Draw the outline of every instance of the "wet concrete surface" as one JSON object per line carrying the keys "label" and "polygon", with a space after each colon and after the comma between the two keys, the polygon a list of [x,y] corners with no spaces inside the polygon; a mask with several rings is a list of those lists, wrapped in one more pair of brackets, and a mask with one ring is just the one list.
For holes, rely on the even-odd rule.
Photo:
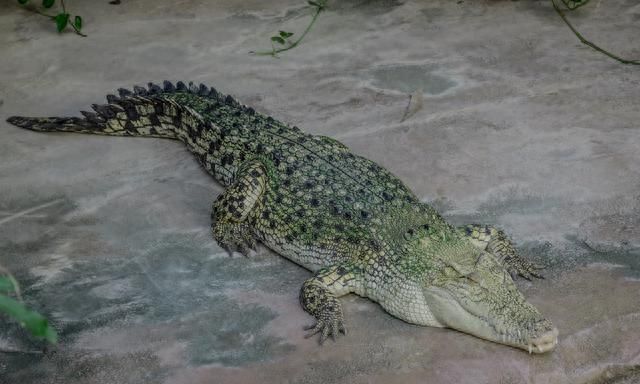
{"label": "wet concrete surface", "polygon": [[[640,71],[617,63],[580,44],[545,1],[332,1],[304,43],[277,59],[249,55],[249,51],[268,47],[269,36],[281,29],[301,33],[310,12],[303,1],[157,2],[142,0],[119,4],[72,2],[73,10],[85,18],[87,38],[56,34],[50,21],[9,4],[0,11],[0,240],[0,261],[22,282],[25,300],[52,320],[61,342],[46,354],[0,354],[0,383],[590,383],[640,383]],[[3,122],[8,115],[75,115],[117,88],[166,79],[205,82],[260,110],[313,133],[331,136],[393,171],[425,201],[430,202],[455,224],[482,222],[505,228],[525,256],[546,266],[546,280],[517,282],[522,291],[562,332],[556,352],[538,357],[450,330],[416,327],[394,318],[369,301],[349,295],[342,300],[350,334],[324,346],[303,338],[302,328],[313,320],[298,306],[298,290],[310,273],[263,248],[252,258],[228,257],[209,236],[210,204],[222,190],[176,141],[29,133]],[[640,57],[636,36],[640,7],[635,0],[608,2],[595,0],[570,17],[583,33],[620,55]],[[0,322],[0,348],[36,350],[42,347],[15,324]],[[422,91],[422,104],[411,117],[401,121],[411,93]]]}

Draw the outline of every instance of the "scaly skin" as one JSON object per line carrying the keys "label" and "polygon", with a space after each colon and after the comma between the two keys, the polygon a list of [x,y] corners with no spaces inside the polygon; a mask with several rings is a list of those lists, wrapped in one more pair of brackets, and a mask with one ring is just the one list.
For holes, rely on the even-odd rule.
{"label": "scaly skin", "polygon": [[38,131],[63,131],[125,136],[146,136],[178,139],[184,142],[205,169],[228,189],[212,204],[212,232],[219,244],[230,251],[236,250],[246,254],[259,241],[288,259],[317,273],[303,284],[300,294],[302,307],[317,319],[308,335],[320,333],[320,342],[345,330],[339,297],[351,293],[370,298],[394,316],[414,324],[454,328],[485,339],[539,353],[552,350],[557,342],[557,331],[517,290],[509,273],[539,277],[535,267],[518,256],[513,245],[503,232],[491,227],[476,224],[454,229],[433,208],[423,203],[398,179],[382,167],[350,152],[346,146],[331,138],[311,135],[262,115],[211,88],[165,82],[163,88],[150,84],[148,89],[135,87],[133,92],[120,89],[120,96],[107,96],[109,104],[93,106],[95,113],[82,112],[85,118],[36,118],[14,117],[7,120],[18,126]]}

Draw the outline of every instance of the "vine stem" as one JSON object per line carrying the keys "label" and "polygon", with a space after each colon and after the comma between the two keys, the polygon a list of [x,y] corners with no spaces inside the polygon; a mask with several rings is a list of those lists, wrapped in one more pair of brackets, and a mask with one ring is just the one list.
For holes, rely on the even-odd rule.
{"label": "vine stem", "polygon": [[[640,60],[633,60],[625,59],[607,51],[583,37],[568,20],[565,14],[556,3],[555,0],[550,0],[555,10],[561,18],[570,29],[578,38],[582,43],[592,48],[597,51],[602,53],[611,58],[623,64],[636,65],[640,65]],[[563,0],[562,0],[565,5],[571,10],[575,9],[585,4],[582,4],[573,8],[568,7],[567,3]]]}
{"label": "vine stem", "polygon": [[87,35],[82,33],[83,32],[80,32],[73,23],[69,23],[72,27],[73,28],[75,33],[83,37],[87,37]]}
{"label": "vine stem", "polygon": [[[50,15],[41,11],[34,6],[30,5],[25,5],[27,6],[23,6],[24,8],[42,16],[46,17],[50,19],[55,20],[56,16],[52,15]],[[73,28],[74,32],[80,36],[85,37],[87,37],[87,35],[82,33],[79,29],[77,29],[74,23],[70,22],[68,24]],[[65,5],[64,0],[60,0],[60,5],[61,3],[63,13],[67,14]]]}
{"label": "vine stem", "polygon": [[275,49],[275,48],[271,51],[264,51],[250,52],[256,55],[264,56],[268,56],[268,55],[276,57],[278,53],[284,52],[294,48],[301,42],[311,29],[318,17],[325,7],[315,5],[316,10],[310,22],[298,39],[291,43],[286,47]]}
{"label": "vine stem", "polygon": [[3,266],[1,264],[0,267],[0,273],[1,273],[8,277],[8,278],[11,282],[14,288],[14,292],[18,301],[23,302],[20,288],[16,280],[9,270]]}
{"label": "vine stem", "polygon": [[[80,30],[76,28],[75,24],[71,22],[67,23],[71,26],[75,32],[77,34],[83,37],[87,37],[87,35],[80,32]],[[60,3],[62,7],[63,11],[63,13],[67,13],[65,5],[64,0],[60,0]]]}

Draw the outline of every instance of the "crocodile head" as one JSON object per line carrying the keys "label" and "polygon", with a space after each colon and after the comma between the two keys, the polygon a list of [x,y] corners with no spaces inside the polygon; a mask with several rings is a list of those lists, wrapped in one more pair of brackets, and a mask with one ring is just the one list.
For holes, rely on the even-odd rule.
{"label": "crocodile head", "polygon": [[477,248],[464,239],[454,235],[453,239],[435,240],[433,236],[424,238],[419,241],[421,250],[429,252],[430,268],[423,274],[421,284],[425,304],[440,325],[458,330],[488,340],[520,348],[532,353],[543,353],[553,350],[557,343],[558,331],[534,306],[530,304],[518,290],[508,272],[494,256]]}
{"label": "crocodile head", "polygon": [[534,306],[527,302],[516,286],[510,274],[492,254],[479,249],[447,224],[441,221],[440,225],[422,225],[429,230],[410,230],[411,237],[403,241],[404,267],[403,273],[417,285],[411,290],[419,296],[413,298],[411,304],[400,305],[396,315],[417,324],[452,328],[488,340],[523,349],[531,353],[544,353],[554,349],[558,339],[558,330]]}

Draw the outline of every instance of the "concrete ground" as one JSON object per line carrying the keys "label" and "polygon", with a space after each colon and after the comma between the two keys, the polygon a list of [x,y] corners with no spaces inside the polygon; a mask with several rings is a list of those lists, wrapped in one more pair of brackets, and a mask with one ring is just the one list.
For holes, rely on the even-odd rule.
{"label": "concrete ground", "polygon": [[[575,383],[640,383],[640,69],[619,64],[579,43],[546,1],[433,0],[429,1],[333,0],[303,44],[278,59],[253,56],[248,51],[269,47],[269,36],[281,28],[300,33],[309,19],[304,0],[169,1],[133,0],[114,5],[103,2],[67,1],[74,12],[84,16],[87,38],[55,33],[52,23],[7,1],[0,11],[0,262],[21,280],[27,302],[50,318],[62,339],[48,354],[0,353],[0,383]],[[315,133],[335,137],[359,153],[389,168],[454,223],[480,222],[500,225],[510,233],[524,256],[546,265],[546,280],[518,281],[519,288],[561,329],[560,345],[554,353],[538,356],[448,330],[412,326],[394,318],[367,300],[350,296],[343,300],[349,335],[322,347],[303,337],[302,327],[313,320],[298,306],[298,290],[310,273],[263,248],[253,259],[226,256],[209,235],[210,202],[222,191],[178,142],[28,132],[3,122],[8,115],[74,115],[118,88],[164,79],[197,81],[212,85],[269,114]],[[594,1],[569,17],[585,35],[622,56],[640,57],[638,0]],[[0,321],[0,348],[36,351],[40,346],[15,324]],[[401,122],[412,92],[415,113]]]}

